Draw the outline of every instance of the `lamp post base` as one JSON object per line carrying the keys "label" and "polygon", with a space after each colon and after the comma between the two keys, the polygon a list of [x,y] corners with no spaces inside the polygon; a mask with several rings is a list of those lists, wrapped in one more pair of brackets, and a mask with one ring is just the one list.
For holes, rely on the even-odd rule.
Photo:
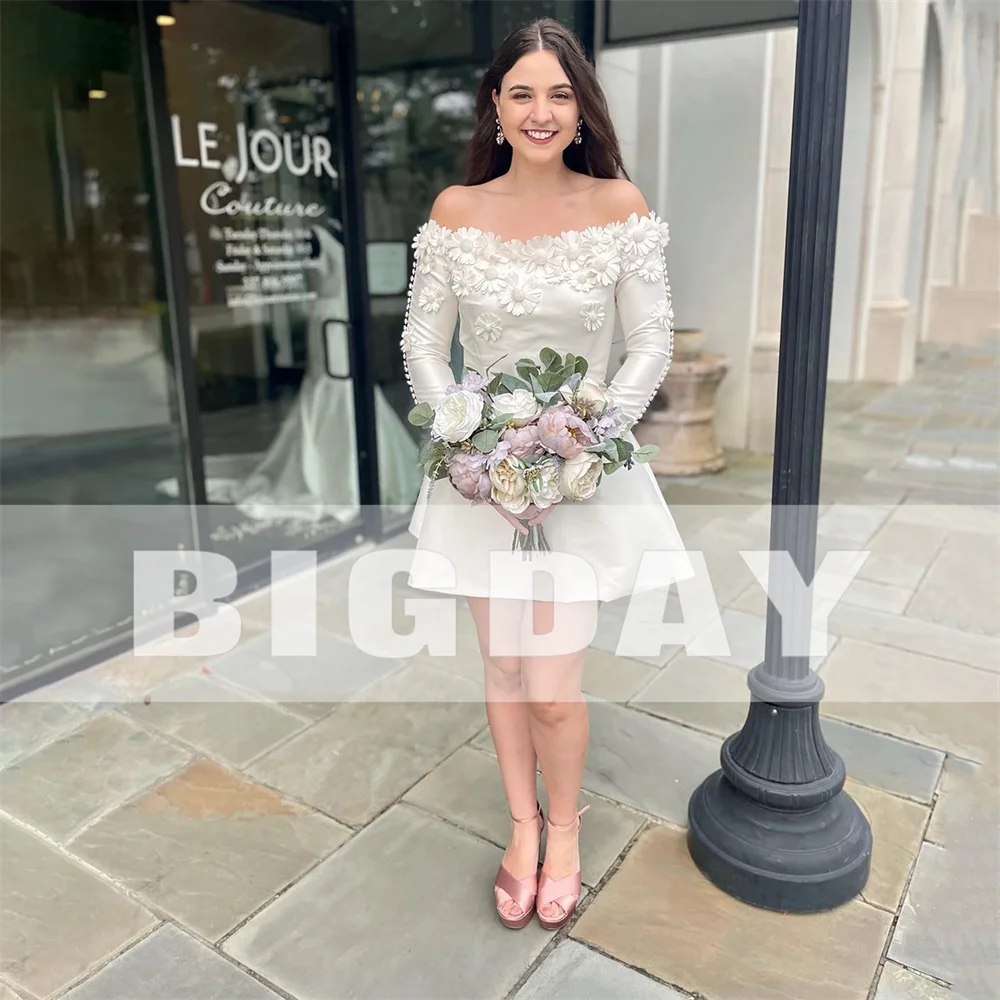
{"label": "lamp post base", "polygon": [[821,803],[800,810],[767,806],[745,795],[720,770],[707,777],[690,799],[688,844],[690,856],[705,876],[729,895],[767,910],[806,913],[832,909],[855,897],[866,884],[870,872],[872,837],[870,828],[856,803],[842,790]]}

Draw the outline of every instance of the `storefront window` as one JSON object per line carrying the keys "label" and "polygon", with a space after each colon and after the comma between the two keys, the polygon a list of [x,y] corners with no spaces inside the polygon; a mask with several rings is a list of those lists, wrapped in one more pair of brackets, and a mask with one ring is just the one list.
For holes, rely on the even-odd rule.
{"label": "storefront window", "polygon": [[[360,522],[354,385],[349,346],[350,315],[341,201],[341,137],[338,133],[330,25],[283,14],[280,6],[263,9],[233,2],[171,4],[175,23],[162,31],[167,96],[189,285],[190,325],[204,453],[209,544],[244,566],[268,559],[271,548],[311,544]],[[160,486],[169,495],[177,486],[169,480]]]}
{"label": "storefront window", "polygon": [[[0,374],[0,555],[4,601],[0,626],[0,681],[99,640],[130,619],[132,548],[191,548],[193,539],[187,510],[175,504],[188,498],[173,362],[166,321],[155,191],[152,180],[135,13],[133,6],[37,2],[0,4]],[[158,493],[156,485],[167,477],[179,484],[172,497]]]}

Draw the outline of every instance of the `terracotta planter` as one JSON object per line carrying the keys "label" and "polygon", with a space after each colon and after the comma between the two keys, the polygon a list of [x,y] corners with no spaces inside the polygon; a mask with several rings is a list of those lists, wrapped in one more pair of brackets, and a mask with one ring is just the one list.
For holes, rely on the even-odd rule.
{"label": "terracotta planter", "polygon": [[729,359],[723,355],[700,351],[704,335],[700,330],[685,329],[674,331],[674,348],[671,366],[658,392],[658,397],[635,429],[635,435],[640,444],[655,444],[660,451],[650,464],[654,474],[669,476],[690,476],[719,471],[727,465],[725,455],[716,438],[714,423],[715,394],[730,365]]}

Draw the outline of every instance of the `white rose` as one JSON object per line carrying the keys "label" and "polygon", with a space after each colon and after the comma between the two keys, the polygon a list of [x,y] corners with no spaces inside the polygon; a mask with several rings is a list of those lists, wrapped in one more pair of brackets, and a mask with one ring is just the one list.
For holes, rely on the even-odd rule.
{"label": "white rose", "polygon": [[587,409],[589,415],[595,415],[603,411],[607,402],[607,397],[603,387],[598,381],[586,375],[581,381],[576,394],[577,403]]}
{"label": "white rose", "polygon": [[525,425],[540,412],[541,406],[533,393],[527,390],[518,388],[512,392],[499,394],[494,397],[494,410],[497,415],[510,414],[511,422],[517,428]]}
{"label": "white rose", "polygon": [[541,460],[528,468],[525,474],[527,482],[529,495],[532,502],[540,511],[559,502],[563,499],[560,487],[561,473],[561,462],[553,457]]}
{"label": "white rose", "polygon": [[603,471],[603,461],[599,455],[584,451],[563,462],[560,487],[563,495],[573,500],[587,500],[595,494]]}
{"label": "white rose", "polygon": [[523,464],[516,458],[508,457],[500,460],[489,471],[492,486],[491,493],[492,499],[513,514],[523,513],[531,502],[525,477]]}
{"label": "white rose", "polygon": [[601,384],[589,376],[584,376],[575,391],[566,385],[560,390],[562,395],[573,407],[578,414],[585,419],[596,416],[603,412],[607,402],[607,397],[604,389]]}
{"label": "white rose", "polygon": [[466,390],[459,390],[445,396],[439,403],[435,409],[431,432],[433,437],[451,443],[458,443],[468,438],[477,428],[482,418],[484,403],[482,395]]}

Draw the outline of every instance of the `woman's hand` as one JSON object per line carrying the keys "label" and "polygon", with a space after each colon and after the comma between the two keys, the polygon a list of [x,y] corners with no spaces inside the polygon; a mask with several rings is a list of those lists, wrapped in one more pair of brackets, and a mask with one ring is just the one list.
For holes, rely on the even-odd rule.
{"label": "woman's hand", "polygon": [[499,504],[491,501],[491,505],[510,523],[514,526],[516,530],[525,535],[528,534],[528,528],[522,520],[507,510]]}
{"label": "woman's hand", "polygon": [[522,516],[528,525],[537,525],[543,522],[554,508],[555,504],[549,506],[540,510],[532,504],[526,510]]}

